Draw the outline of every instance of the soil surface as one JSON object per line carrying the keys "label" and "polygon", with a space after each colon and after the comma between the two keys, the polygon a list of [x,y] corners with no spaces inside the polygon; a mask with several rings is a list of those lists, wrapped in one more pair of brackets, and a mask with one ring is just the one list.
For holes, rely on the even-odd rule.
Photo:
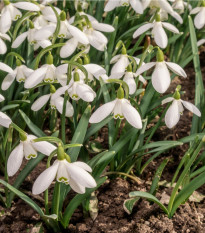
{"label": "soil surface", "polygon": [[[123,208],[123,201],[128,198],[129,191],[148,191],[150,187],[150,183],[154,173],[159,165],[165,157],[171,158],[162,175],[161,180],[165,180],[169,182],[180,160],[188,146],[184,145],[169,151],[169,154],[164,154],[159,158],[153,161],[145,170],[141,178],[143,182],[139,184],[129,179],[118,178],[111,180],[108,179],[95,193],[98,200],[98,214],[94,221],[91,217],[84,218],[81,206],[77,209],[71,219],[67,232],[75,233],[131,233],[149,233],[160,232],[173,233],[177,232],[190,233],[196,232],[201,233],[205,232],[205,199],[199,202],[194,201],[190,201],[185,204],[180,206],[173,218],[169,219],[156,204],[150,204],[148,201],[140,199],[134,208],[132,214],[128,215]],[[32,232],[39,232],[40,217],[33,209],[20,199],[16,198],[12,205],[11,209],[5,209],[0,203],[0,233],[8,233],[13,232],[17,233]],[[189,135],[192,115],[189,111],[185,111],[178,125],[174,129],[170,130],[166,127],[161,127],[154,136],[154,140],[175,140]],[[183,84],[183,91],[186,92],[182,99],[194,102],[194,82],[195,77],[192,63],[186,70],[188,77],[187,79],[175,78],[168,92],[175,90],[177,84]],[[20,189],[31,197],[38,204],[43,206],[43,195],[35,197],[27,190],[31,190],[33,180],[46,168],[46,161],[43,160],[31,174],[27,177]],[[171,189],[161,185],[156,196],[166,205],[170,194]],[[201,59],[202,71],[205,81],[205,68],[204,59]],[[202,197],[205,195],[205,187],[201,187],[199,191]],[[201,56],[205,58],[205,53],[203,50]],[[14,177],[10,181],[11,184],[17,177]],[[106,130],[102,134],[103,136],[106,132]]]}

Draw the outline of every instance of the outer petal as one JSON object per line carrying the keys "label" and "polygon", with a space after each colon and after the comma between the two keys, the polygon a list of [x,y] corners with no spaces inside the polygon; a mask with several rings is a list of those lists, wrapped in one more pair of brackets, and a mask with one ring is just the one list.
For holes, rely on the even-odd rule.
{"label": "outer petal", "polygon": [[194,20],[194,23],[197,29],[200,29],[204,27],[205,23],[205,7],[202,7],[202,8],[198,14],[196,16]]}
{"label": "outer petal", "polygon": [[24,87],[25,85],[25,88],[30,88],[34,87],[38,84],[43,80],[45,75],[47,71],[47,66],[44,66],[36,70],[26,79],[25,83]]}
{"label": "outer petal", "polygon": [[135,74],[136,77],[148,70],[151,69],[155,64],[156,66],[156,62],[149,62],[151,63],[147,63],[143,65],[139,68]]}
{"label": "outer petal", "polygon": [[114,108],[116,101],[116,100],[109,102],[103,105],[96,110],[91,116],[89,122],[92,123],[97,123],[101,121],[107,117],[109,115],[110,115]]}
{"label": "outer petal", "polygon": [[181,101],[185,107],[186,108],[193,113],[198,116],[201,117],[201,113],[197,107],[191,103],[190,103],[186,101],[181,100]]}
{"label": "outer petal", "polygon": [[92,176],[90,174],[80,167],[75,165],[71,163],[67,163],[66,165],[68,170],[68,172],[70,176],[71,180],[75,181],[76,183],[81,185],[85,187],[92,188],[96,187],[96,183]]}
{"label": "outer petal", "polygon": [[162,26],[162,23],[160,22],[156,22],[154,27],[152,31],[153,36],[154,34],[154,39],[157,45],[162,48],[166,48],[168,43],[168,39],[166,34]]}
{"label": "outer petal", "polygon": [[140,27],[134,32],[133,37],[134,38],[138,37],[139,36],[150,29],[151,28],[153,27],[153,23],[148,23]]}
{"label": "outer petal", "polygon": [[129,64],[129,61],[127,57],[125,56],[121,56],[119,60],[115,64],[112,68],[111,73],[111,75],[117,74],[121,73],[119,74],[124,74],[126,68]]}
{"label": "outer petal", "polygon": [[163,27],[174,33],[179,34],[179,30],[173,25],[169,23],[163,22],[162,23]]}
{"label": "outer petal", "polygon": [[26,159],[29,160],[32,158],[36,158],[37,156],[37,151],[33,148],[31,143],[29,142],[22,142],[23,144],[23,148],[24,154]]}
{"label": "outer petal", "polygon": [[[62,114],[63,108],[64,98],[62,97],[57,97],[59,98],[55,99],[55,104],[58,111]],[[73,116],[74,112],[74,110],[72,104],[68,101],[67,100],[66,107],[66,117],[70,117]]]}
{"label": "outer petal", "polygon": [[26,38],[28,35],[28,31],[27,31],[23,33],[16,38],[12,44],[11,48],[12,46],[12,48],[16,48],[20,46]]}
{"label": "outer petal", "polygon": [[56,148],[55,146],[48,142],[44,141],[40,142],[32,142],[32,146],[39,152],[45,155],[49,156]]}
{"label": "outer petal", "polygon": [[32,104],[31,108],[33,111],[37,111],[41,109],[48,101],[51,95],[49,94],[45,95],[44,95],[39,98]]}
{"label": "outer petal", "polygon": [[5,100],[4,96],[0,94],[0,102],[4,101]]}
{"label": "outer petal", "polygon": [[126,73],[123,80],[124,81],[128,84],[129,88],[129,94],[131,95],[135,93],[136,89],[136,84],[135,80],[133,76],[133,73],[131,72],[126,72]]}
{"label": "outer petal", "polygon": [[120,0],[109,0],[106,5],[104,9],[105,12],[111,11],[115,8],[120,6]]}
{"label": "outer petal", "polygon": [[11,153],[8,159],[7,166],[7,170],[8,176],[13,176],[19,169],[22,163],[24,155],[23,157],[23,145],[21,142]]}
{"label": "outer petal", "polygon": [[[45,48],[53,44],[51,42],[50,40],[41,40],[37,42],[40,47]],[[36,50],[35,47],[34,50]]]}
{"label": "outer petal", "polygon": [[78,96],[82,99],[87,102],[92,102],[96,96],[96,94],[88,85],[84,84],[79,84],[78,86],[77,84],[76,91]]}
{"label": "outer petal", "polygon": [[69,31],[73,37],[75,37],[80,43],[85,44],[89,44],[88,38],[86,36],[81,30],[76,27],[73,26],[68,24],[67,26]]}
{"label": "outer petal", "polygon": [[72,38],[66,42],[67,43],[63,46],[62,47],[60,50],[60,55],[63,59],[64,58],[68,57],[73,54],[76,49],[78,45],[78,41],[77,39],[73,37],[74,38]]}
{"label": "outer petal", "polygon": [[71,188],[76,192],[81,194],[85,193],[85,187],[84,186],[79,184],[73,180],[71,179],[69,182]]}
{"label": "outer petal", "polygon": [[9,126],[12,122],[12,121],[7,115],[2,112],[0,112],[0,125],[4,127],[9,128]]}
{"label": "outer petal", "polygon": [[4,41],[0,38],[0,54],[5,54],[7,51],[7,47]]}
{"label": "outer petal", "polygon": [[138,112],[127,100],[123,100],[122,105],[122,112],[125,118],[129,123],[130,124],[134,127],[138,129],[141,129],[142,127],[142,121],[140,116]]}
{"label": "outer petal", "polygon": [[89,172],[92,172],[92,168],[87,164],[83,162],[78,161],[73,163],[71,164],[73,164],[79,167],[80,167],[85,170]]}
{"label": "outer petal", "polygon": [[135,11],[136,13],[141,14],[143,13],[143,7],[142,3],[138,0],[130,0],[130,3],[132,7]]}
{"label": "outer petal", "polygon": [[198,47],[205,43],[205,39],[202,39],[198,41],[197,44]]}
{"label": "outer petal", "polygon": [[13,69],[7,65],[1,62],[0,63],[0,70],[2,70],[9,73],[13,73]]}
{"label": "outer petal", "polygon": [[88,65],[84,65],[84,68],[95,77],[98,78],[100,78],[98,77],[104,74],[106,74],[106,73],[105,69],[100,66],[96,64],[86,64]]}
{"label": "outer petal", "polygon": [[95,30],[98,30],[104,32],[111,32],[115,31],[115,28],[112,26],[108,24],[100,23],[96,21],[94,21],[90,23],[92,24],[92,25]]}
{"label": "outer petal", "polygon": [[110,60],[110,64],[116,63],[121,57],[123,55],[119,54],[117,55],[116,55]]}
{"label": "outer petal", "polygon": [[11,16],[9,10],[5,8],[5,9],[2,10],[0,24],[0,29],[1,33],[5,33],[10,29],[12,21]]}
{"label": "outer petal", "polygon": [[170,62],[166,62],[166,63],[170,70],[177,74],[178,75],[183,77],[186,78],[187,76],[185,72],[178,64]]}
{"label": "outer petal", "polygon": [[[42,10],[41,8],[41,13],[42,13],[45,19],[51,22],[56,23],[57,21],[56,16],[54,12],[50,6],[48,6],[44,7]],[[59,15],[60,15],[61,11],[59,8],[55,7],[56,10]]]}
{"label": "outer petal", "polygon": [[160,93],[164,93],[168,88],[171,82],[170,74],[165,63],[163,62],[157,62],[156,67],[152,75],[152,84],[155,90]]}
{"label": "outer petal", "polygon": [[167,111],[165,117],[165,122],[168,128],[171,128],[175,126],[178,122],[180,118],[180,113],[177,100],[174,100],[173,102]]}
{"label": "outer petal", "polygon": [[45,191],[50,185],[55,178],[58,169],[59,163],[57,160],[52,166],[48,168],[42,173],[39,176],[34,183],[32,190],[32,193],[35,195],[37,195]]}
{"label": "outer petal", "polygon": [[193,9],[192,9],[190,13],[191,14],[197,14],[201,9],[201,7],[197,7]]}
{"label": "outer petal", "polygon": [[35,40],[39,40],[39,41],[47,39],[51,36],[52,36],[55,30],[56,26],[52,24],[53,25],[49,25],[44,27],[40,29],[35,32],[34,37]]}
{"label": "outer petal", "polygon": [[23,1],[21,2],[13,3],[12,5],[18,8],[23,10],[34,11],[40,11],[40,8],[35,4],[28,2]]}
{"label": "outer petal", "polygon": [[16,74],[14,72],[12,73],[7,74],[7,75],[4,79],[1,86],[2,90],[7,90],[11,85],[15,79]]}
{"label": "outer petal", "polygon": [[162,101],[162,105],[163,105],[174,100],[174,98],[172,97],[168,97],[166,98]]}

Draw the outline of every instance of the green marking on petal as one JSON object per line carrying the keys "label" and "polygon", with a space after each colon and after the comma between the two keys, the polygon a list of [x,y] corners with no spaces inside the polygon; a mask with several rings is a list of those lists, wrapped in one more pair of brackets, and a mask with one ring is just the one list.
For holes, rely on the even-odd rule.
{"label": "green marking on petal", "polygon": [[65,177],[61,177],[57,180],[60,182],[64,183],[68,183],[68,179]]}
{"label": "green marking on petal", "polygon": [[124,119],[124,116],[119,114],[115,115],[114,116],[115,119],[119,118],[120,119]]}
{"label": "green marking on petal", "polygon": [[29,154],[27,157],[28,161],[29,160],[32,158],[36,158],[38,156],[35,154]]}

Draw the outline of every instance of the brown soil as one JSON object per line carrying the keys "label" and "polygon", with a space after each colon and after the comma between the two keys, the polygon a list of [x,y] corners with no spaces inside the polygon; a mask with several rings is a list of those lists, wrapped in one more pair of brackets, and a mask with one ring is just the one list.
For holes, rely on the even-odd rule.
{"label": "brown soil", "polygon": [[[144,200],[140,200],[134,208],[133,212],[130,216],[123,210],[123,202],[128,197],[128,193],[132,191],[148,191],[150,182],[156,169],[165,157],[171,158],[163,173],[161,180],[165,180],[170,181],[178,163],[186,150],[188,146],[184,145],[169,151],[169,154],[164,154],[155,160],[147,167],[140,179],[147,181],[139,185],[128,179],[117,178],[112,180],[107,180],[99,189],[96,193],[98,200],[98,208],[99,210],[97,218],[93,221],[90,217],[84,218],[82,208],[77,209],[71,219],[67,232],[75,233],[127,233],[131,232],[136,233],[152,233],[165,232],[169,233],[188,232],[194,232],[201,233],[205,232],[205,200],[198,202],[188,202],[184,205],[180,206],[173,218],[169,219],[156,204],[151,204]],[[15,232],[16,233],[33,232],[38,232],[37,224],[40,224],[40,219],[33,209],[23,201],[17,198],[13,204],[11,209],[5,209],[0,205],[0,232],[5,233]],[[175,140],[189,135],[192,115],[189,111],[185,111],[177,127],[171,130],[166,127],[161,127],[155,135],[154,140],[165,140],[163,139]],[[186,70],[188,77],[187,79],[175,78],[169,92],[174,90],[177,84],[183,84],[183,90],[186,92],[182,99],[194,102],[194,72],[191,64]],[[41,172],[45,168],[46,162],[42,161],[37,167],[27,178],[21,188],[24,190],[31,190],[33,181]],[[160,199],[164,197],[163,199],[166,205],[166,198],[170,193],[170,189],[161,186],[156,196]],[[41,196],[37,198],[30,195],[32,193],[26,193],[30,196],[40,205],[42,206]],[[205,75],[205,65],[202,58],[203,75]],[[205,186],[200,189],[201,194],[205,195]],[[102,132],[103,136],[107,131],[106,130]]]}

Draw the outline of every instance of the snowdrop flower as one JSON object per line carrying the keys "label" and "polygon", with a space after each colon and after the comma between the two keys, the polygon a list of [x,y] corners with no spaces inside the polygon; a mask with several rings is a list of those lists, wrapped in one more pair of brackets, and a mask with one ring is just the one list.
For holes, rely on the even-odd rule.
{"label": "snowdrop flower", "polygon": [[[0,126],[2,126],[8,128],[9,128],[9,127],[12,122],[12,120],[4,113],[0,111]],[[0,93],[0,102],[4,101],[5,100],[4,95],[3,97]]]}
{"label": "snowdrop flower", "polygon": [[[50,98],[50,104],[52,109],[57,109],[62,115],[63,110],[64,98],[60,96],[60,95],[64,94],[67,88],[68,87],[60,88],[56,91],[54,86],[52,84],[50,90],[51,93],[46,95],[44,95],[39,98],[32,104],[31,109],[34,111],[39,111],[49,100]],[[66,106],[66,111],[65,115],[66,117],[70,117],[73,116],[74,111],[73,107],[69,101],[67,101]]]}
{"label": "snowdrop flower", "polygon": [[52,151],[56,149],[57,148],[48,142],[35,142],[32,140],[37,138],[37,137],[33,135],[31,135],[21,134],[20,137],[21,138],[20,143],[18,146],[16,146],[9,156],[7,164],[7,168],[8,176],[13,176],[19,169],[22,163],[24,157],[28,160],[30,160],[32,158],[36,158],[37,156],[37,152],[39,152],[48,156],[50,155]]}
{"label": "snowdrop flower", "polygon": [[205,39],[202,39],[198,41],[197,44],[198,47],[205,43]]}
{"label": "snowdrop flower", "polygon": [[146,1],[136,0],[108,0],[108,1],[105,7],[104,11],[109,12],[107,11],[111,11],[117,7],[123,6],[127,6],[131,5],[131,6],[135,11],[136,13],[141,14],[142,14],[144,9],[145,9],[147,4],[146,5]]}
{"label": "snowdrop flower", "polygon": [[52,83],[56,80],[58,76],[56,76],[56,68],[53,64],[53,57],[50,52],[49,55],[47,57],[47,64],[45,64],[40,68],[37,69],[26,79],[24,87],[27,88],[32,88],[34,87],[43,81],[48,83]]}
{"label": "snowdrop flower", "polygon": [[173,97],[169,97],[167,98],[162,101],[162,104],[166,104],[167,103],[172,102],[172,103],[168,109],[165,116],[165,122],[168,128],[172,128],[173,127],[177,124],[180,119],[180,115],[182,115],[184,110],[184,107],[188,109],[188,110],[192,112],[199,117],[201,117],[201,113],[197,107],[191,103],[188,102],[180,99],[180,95],[178,91],[176,91]]}
{"label": "snowdrop flower", "polygon": [[18,20],[22,15],[21,11],[17,10],[20,9],[30,11],[38,11],[41,9],[37,5],[32,3],[23,1],[23,2],[10,3],[10,1],[8,0],[4,0],[4,6],[1,12],[0,30],[3,33],[5,33],[10,29],[12,22]]}
{"label": "snowdrop flower", "polygon": [[182,77],[186,78],[187,76],[185,72],[178,64],[170,62],[165,62],[163,52],[160,50],[158,50],[157,55],[157,62],[153,62],[147,63],[144,65],[143,65],[137,70],[136,75],[137,76],[143,73],[151,68],[155,66],[154,72],[152,74],[152,84],[155,90],[160,93],[164,93],[168,88],[171,82],[170,72],[169,72],[168,68],[173,72]]}
{"label": "snowdrop flower", "polygon": [[41,29],[41,28],[49,25],[49,23],[44,17],[41,13],[40,15],[36,16],[32,21],[35,29]]}
{"label": "snowdrop flower", "polygon": [[148,23],[144,25],[137,29],[133,35],[133,38],[135,38],[139,36],[148,30],[152,28],[152,29],[151,33],[154,38],[155,41],[158,46],[162,48],[166,48],[168,44],[168,39],[166,34],[164,30],[164,28],[165,28],[174,33],[179,34],[179,31],[176,27],[169,23],[163,22],[160,21],[160,17],[157,13],[156,22],[152,23]]}
{"label": "snowdrop flower", "polygon": [[[151,2],[149,4],[150,8],[158,10],[159,9],[160,9],[160,13],[164,14],[164,12],[169,14],[173,17],[181,24],[183,23],[183,19],[181,17],[178,13],[174,11],[170,4],[169,4],[167,0],[147,0]],[[163,16],[162,14],[161,16]]]}
{"label": "snowdrop flower", "polygon": [[11,40],[9,36],[7,34],[3,33],[0,32],[0,54],[5,54],[7,51],[7,47],[5,42],[3,41],[6,40],[10,42]]}
{"label": "snowdrop flower", "polygon": [[107,103],[98,108],[91,116],[89,122],[92,123],[96,123],[100,122],[113,112],[113,114],[115,119],[119,118],[120,119],[124,119],[124,118],[134,127],[138,129],[141,129],[142,127],[142,121],[140,116],[137,110],[132,106],[128,100],[124,98],[124,91],[121,86],[118,90],[117,97],[115,100]]}
{"label": "snowdrop flower", "polygon": [[[13,71],[10,67],[10,71],[4,79],[1,86],[2,90],[6,90],[11,86],[15,79],[16,79],[17,82],[24,82],[27,78],[29,76],[33,73],[33,70],[29,68],[27,68],[24,64],[23,66],[21,62],[18,58],[16,61],[16,67]],[[1,65],[0,68],[1,70]]]}
{"label": "snowdrop flower", "polygon": [[202,29],[205,25],[205,0],[202,1],[202,5],[201,7],[197,7],[193,9],[190,13],[191,14],[198,14],[195,16],[194,23],[197,29]]}
{"label": "snowdrop flower", "polygon": [[[53,10],[50,6],[46,6],[44,5],[48,3],[42,4],[44,3],[40,4],[41,15],[42,14],[44,18],[44,19],[48,21],[53,23],[57,23],[57,19],[55,14]],[[58,14],[60,15],[61,11],[59,8],[55,7],[54,7]]]}
{"label": "snowdrop flower", "polygon": [[88,173],[93,171],[90,166],[83,162],[75,162],[71,163],[70,158],[67,154],[65,155],[63,148],[59,145],[57,155],[57,159],[53,164],[52,166],[48,168],[42,173],[40,175],[35,181],[32,189],[32,193],[35,195],[39,194],[45,191],[50,185],[55,178],[56,178],[57,181],[68,185],[69,184],[72,189],[76,192],[82,194],[86,192],[85,188],[93,188],[97,186],[97,185],[93,177]]}
{"label": "snowdrop flower", "polygon": [[18,48],[24,41],[27,38],[30,44],[33,45],[34,45],[34,50],[36,50],[40,47],[45,48],[51,45],[51,43],[49,39],[48,38],[53,35],[53,33],[55,29],[55,25],[48,25],[40,29],[38,29],[34,28],[34,24],[30,21],[29,31],[24,32],[15,39],[12,44],[12,48]]}
{"label": "snowdrop flower", "polygon": [[177,10],[180,14],[183,13],[185,8],[188,7],[189,10],[192,10],[192,6],[183,0],[175,0],[172,6],[173,9]]}

